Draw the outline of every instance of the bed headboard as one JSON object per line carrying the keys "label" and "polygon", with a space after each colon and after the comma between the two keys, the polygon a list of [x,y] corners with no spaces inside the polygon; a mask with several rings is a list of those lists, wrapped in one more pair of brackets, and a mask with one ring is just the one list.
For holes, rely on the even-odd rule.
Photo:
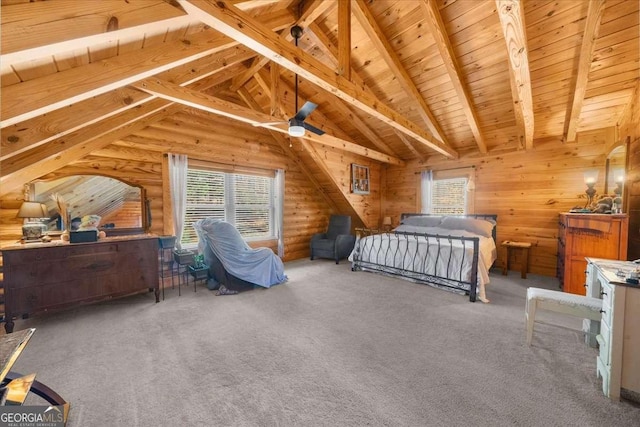
{"label": "bed headboard", "polygon": [[416,216],[452,216],[461,217],[490,220],[494,221],[496,224],[492,231],[492,236],[497,245],[497,237],[497,214],[477,214],[455,215],[437,215],[421,213],[401,213],[401,222],[405,217]]}

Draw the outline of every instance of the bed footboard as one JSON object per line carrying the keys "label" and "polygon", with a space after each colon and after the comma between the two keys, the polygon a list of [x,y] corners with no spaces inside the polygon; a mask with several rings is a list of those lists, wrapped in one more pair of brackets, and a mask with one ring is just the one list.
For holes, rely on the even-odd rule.
{"label": "bed footboard", "polygon": [[380,233],[376,230],[364,229],[356,229],[358,237],[351,258],[353,271],[361,270],[375,272],[466,294],[473,303],[476,299],[478,279],[479,239],[475,237],[464,237],[426,234],[409,232],[386,232]]}

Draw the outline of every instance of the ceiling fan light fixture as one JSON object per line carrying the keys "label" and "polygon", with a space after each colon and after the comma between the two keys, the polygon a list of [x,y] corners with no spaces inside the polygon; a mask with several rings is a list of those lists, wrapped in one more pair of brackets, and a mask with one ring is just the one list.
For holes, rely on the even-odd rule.
{"label": "ceiling fan light fixture", "polygon": [[305,135],[305,129],[302,125],[293,123],[289,126],[288,132],[290,136],[295,137],[301,137]]}

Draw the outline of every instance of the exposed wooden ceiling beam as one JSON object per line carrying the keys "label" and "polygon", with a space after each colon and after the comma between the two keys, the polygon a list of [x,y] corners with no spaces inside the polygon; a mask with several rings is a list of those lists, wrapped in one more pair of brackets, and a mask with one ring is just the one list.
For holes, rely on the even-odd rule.
{"label": "exposed wooden ceiling beam", "polygon": [[425,22],[434,38],[436,46],[443,60],[445,67],[453,85],[466,118],[481,153],[486,153],[487,149],[485,141],[479,126],[479,122],[476,111],[471,100],[472,99],[462,78],[463,73],[458,63],[436,3],[435,0],[421,0],[421,4],[425,18]]}
{"label": "exposed wooden ceiling beam", "polygon": [[445,135],[420,92],[417,88],[384,34],[364,0],[352,0],[352,11],[372,43],[376,46],[376,50],[385,61],[390,69],[396,77],[398,82],[411,101],[417,105],[417,109],[422,119],[434,137],[450,146]]}
{"label": "exposed wooden ceiling beam", "polygon": [[[308,25],[316,19],[319,15],[323,13],[328,9],[333,6],[330,1],[315,0],[304,4],[304,9],[301,15],[293,25],[300,25],[298,26]],[[234,78],[229,89],[235,92],[241,87],[259,71],[270,61],[267,57],[262,56],[257,58],[245,72]],[[290,32],[285,30],[283,34],[286,40],[293,40],[293,37]]]}
{"label": "exposed wooden ceiling beam", "polygon": [[496,0],[497,9],[506,43],[510,67],[509,73],[516,120],[519,133],[519,146],[524,146],[527,150],[533,147],[534,120],[531,81],[529,67],[526,32],[523,6],[521,0]]}
{"label": "exposed wooden ceiling beam", "polygon": [[242,10],[249,10],[257,8],[262,7],[268,4],[273,4],[277,3],[282,0],[262,0],[258,1],[250,0],[229,0],[237,7]]}
{"label": "exposed wooden ceiling beam", "polygon": [[[315,22],[317,18],[331,10],[337,6],[338,2],[337,0],[309,0],[302,2],[303,9],[299,17],[296,21],[295,24],[304,28]],[[288,31],[285,36],[290,42],[293,38]]]}
{"label": "exposed wooden ceiling beam", "polygon": [[255,74],[261,69],[269,63],[269,59],[263,56],[257,56],[254,60],[250,67],[239,75],[233,78],[231,85],[229,89],[235,92],[247,82]]}
{"label": "exposed wooden ceiling beam", "polygon": [[434,138],[398,113],[369,95],[350,81],[340,76],[336,76],[332,70],[309,54],[297,49],[247,15],[221,0],[216,2],[212,0],[196,1],[179,0],[181,5],[190,13],[202,20],[206,24],[227,35],[317,85],[406,134],[432,149],[450,158],[457,158],[458,154],[455,150]]}
{"label": "exposed wooden ceiling beam", "polygon": [[270,115],[273,116],[277,115],[280,111],[279,110],[278,95],[279,91],[280,73],[279,66],[276,62],[271,62],[270,67],[270,86],[269,90],[270,96]]}
{"label": "exposed wooden ceiling beam", "polygon": [[[55,110],[45,115],[36,117],[4,128],[0,131],[1,137],[1,143],[0,160],[4,160],[18,154],[102,120],[155,98],[147,93],[126,87],[91,98],[62,109]],[[224,76],[225,81],[233,75],[233,66],[255,55],[253,51],[245,47],[236,46],[216,54],[170,70],[160,74],[159,77],[184,85],[200,82],[206,78],[204,85],[198,84],[195,88],[201,90],[221,82],[219,78],[211,78],[215,75],[223,76],[222,71],[232,71]]]}
{"label": "exposed wooden ceiling beam", "polygon": [[400,132],[394,129],[395,132],[398,137],[405,146],[420,160],[424,162],[426,159],[424,155],[417,150],[406,136]]}
{"label": "exposed wooden ceiling beam", "polygon": [[[340,114],[349,117],[352,123],[372,144],[385,153],[395,156],[392,149],[352,111],[347,106],[343,101],[340,100],[332,104]],[[309,30],[306,35],[313,35],[320,30],[315,23],[316,18],[327,11],[331,8],[335,7],[336,3],[329,0],[315,0],[310,2],[300,18],[296,23],[297,25],[306,26]],[[348,16],[348,26],[346,22],[341,25],[349,29],[343,37],[349,39],[341,43],[347,47],[347,52],[342,53],[343,61],[346,61],[349,67],[349,76],[344,77],[351,78],[355,77],[355,83],[362,87],[366,88],[361,78],[350,70],[350,54],[351,48],[350,35],[350,29],[351,25],[350,18],[351,13],[350,6],[350,2],[339,2],[339,7],[347,6]],[[280,81],[279,77],[275,80],[273,70],[277,70],[280,67],[274,62],[272,62],[271,84],[272,88],[271,103],[278,103],[278,98],[273,93],[273,85]],[[319,47],[327,52],[330,57],[333,57],[333,52],[327,49],[322,41],[319,41],[320,45]],[[284,38],[290,41],[293,38],[290,33],[286,33]],[[273,116],[275,110],[272,104],[272,114]],[[326,92],[322,91],[324,100]],[[347,19],[343,16],[343,20]],[[336,55],[341,55],[336,52]]]}
{"label": "exposed wooden ceiling beam", "polygon": [[[253,125],[259,125],[270,122],[274,119],[266,114],[243,107],[239,105],[161,80],[152,77],[136,83],[132,86],[162,98],[198,109]],[[327,134],[319,136],[306,131],[304,139],[314,141],[373,159],[381,162],[399,165],[404,165],[403,161],[388,155],[358,145]],[[289,133],[286,128],[274,126],[261,126],[283,133]]]}
{"label": "exposed wooden ceiling beam", "polygon": [[366,227],[367,225],[361,215],[365,210],[360,209],[355,209],[352,203],[347,199],[341,186],[341,182],[336,180],[335,175],[327,165],[325,159],[320,154],[314,146],[307,141],[301,140],[301,144],[313,160],[316,165],[337,189],[338,193],[342,195],[342,201],[346,202],[346,206],[348,206],[350,211],[348,214],[354,218],[354,223],[351,225],[356,227],[364,225]]}
{"label": "exposed wooden ceiling beam", "polygon": [[589,4],[580,53],[577,66],[577,71],[573,93],[573,97],[570,108],[567,112],[567,117],[565,121],[563,140],[566,142],[575,142],[578,123],[582,109],[591,65],[601,20],[605,9],[605,0],[591,0]]}
{"label": "exposed wooden ceiling beam", "polygon": [[338,73],[348,80],[351,80],[351,69],[350,65],[351,47],[351,1],[340,1],[338,7]]}
{"label": "exposed wooden ceiling beam", "polygon": [[69,135],[62,140],[55,140],[48,143],[43,147],[32,150],[9,160],[6,168],[4,162],[0,163],[0,170],[3,175],[0,179],[0,196],[19,189],[25,182],[29,182],[83,157],[98,149],[104,148],[112,142],[144,128],[150,124],[163,118],[174,114],[184,108],[182,105],[174,105],[163,100],[156,100],[142,105],[133,110],[129,110],[91,126]]}
{"label": "exposed wooden ceiling beam", "polygon": [[[350,108],[346,102],[341,100],[341,102],[336,102],[332,105],[338,110],[339,114],[349,117],[355,127],[374,145],[379,149],[389,154],[395,155],[392,149],[378,136],[376,132],[372,129]],[[336,60],[337,65],[338,49],[322,31],[317,24],[313,23],[309,25],[307,35],[314,40],[318,48],[322,50],[330,59]],[[351,81],[364,90],[368,94],[375,99],[375,95],[356,71],[352,69],[351,74]],[[330,94],[323,90],[323,94]]]}
{"label": "exposed wooden ceiling beam", "polygon": [[[187,37],[180,40],[117,56],[109,59],[70,69],[40,78],[4,87],[0,115],[2,119],[0,127],[5,127],[35,117],[126,85],[133,82],[215,53],[238,43],[210,29]],[[276,30],[288,26],[291,21],[291,14],[279,12],[264,18],[268,22],[269,28]]]}

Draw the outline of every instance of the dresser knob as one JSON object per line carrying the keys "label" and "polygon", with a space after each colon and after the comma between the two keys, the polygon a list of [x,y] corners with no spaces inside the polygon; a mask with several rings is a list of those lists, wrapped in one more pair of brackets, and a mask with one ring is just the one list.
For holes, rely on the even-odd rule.
{"label": "dresser knob", "polygon": [[598,311],[603,314],[607,311],[601,309],[601,310]]}
{"label": "dresser knob", "polygon": [[586,289],[588,286],[585,282],[583,285]]}
{"label": "dresser knob", "polygon": [[601,291],[600,291],[600,296],[608,295],[606,294],[608,293]]}

